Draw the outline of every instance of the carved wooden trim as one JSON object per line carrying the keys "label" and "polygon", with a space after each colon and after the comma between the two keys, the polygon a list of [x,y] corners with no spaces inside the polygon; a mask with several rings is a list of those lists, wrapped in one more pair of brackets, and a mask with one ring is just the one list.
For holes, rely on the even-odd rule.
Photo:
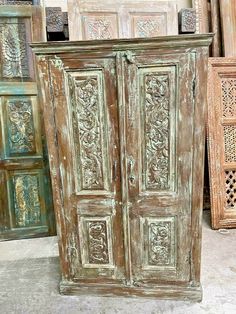
{"label": "carved wooden trim", "polygon": [[209,32],[209,27],[208,8],[208,1],[206,0],[192,0],[193,2],[193,7],[196,11],[196,33],[205,33]]}
{"label": "carved wooden trim", "polygon": [[236,227],[236,188],[235,184],[236,180],[236,147],[235,143],[236,139],[236,112],[235,108],[236,98],[236,61],[232,58],[209,58],[208,90],[208,143],[209,163],[210,181],[211,203],[212,226],[214,229],[223,228],[229,228]]}

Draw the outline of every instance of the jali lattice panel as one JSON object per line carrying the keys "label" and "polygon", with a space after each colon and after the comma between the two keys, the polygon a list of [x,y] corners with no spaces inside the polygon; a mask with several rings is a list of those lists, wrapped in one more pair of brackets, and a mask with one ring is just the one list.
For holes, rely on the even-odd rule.
{"label": "jali lattice panel", "polygon": [[212,226],[214,229],[223,228],[229,228],[236,227],[236,60],[227,58],[209,58],[209,65],[208,88],[208,137],[209,159],[211,198]]}

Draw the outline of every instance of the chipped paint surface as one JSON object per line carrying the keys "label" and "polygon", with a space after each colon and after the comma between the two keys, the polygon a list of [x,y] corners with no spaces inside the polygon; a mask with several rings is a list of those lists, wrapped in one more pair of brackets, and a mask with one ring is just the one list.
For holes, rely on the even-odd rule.
{"label": "chipped paint surface", "polygon": [[[60,232],[60,253],[63,278],[61,285],[61,293],[80,293],[80,288],[93,289],[93,292],[105,294],[151,295],[200,299],[201,295],[199,272],[200,266],[200,228],[201,190],[203,179],[199,174],[203,166],[204,138],[204,106],[198,106],[199,102],[205,103],[205,89],[199,87],[199,81],[206,81],[207,48],[211,37],[201,36],[178,36],[166,47],[166,39],[116,41],[66,43],[64,48],[59,44],[53,44],[56,52],[52,53],[52,45],[34,45],[38,61],[38,67],[43,76],[40,81],[43,92],[44,114],[50,158],[51,172],[57,221]],[[54,63],[55,53],[62,61],[62,68]],[[91,49],[88,56],[82,48],[88,49],[88,43]],[[80,183],[83,188],[78,189],[78,178]],[[108,183],[103,185],[105,176]],[[43,62],[42,55],[47,59]]]}

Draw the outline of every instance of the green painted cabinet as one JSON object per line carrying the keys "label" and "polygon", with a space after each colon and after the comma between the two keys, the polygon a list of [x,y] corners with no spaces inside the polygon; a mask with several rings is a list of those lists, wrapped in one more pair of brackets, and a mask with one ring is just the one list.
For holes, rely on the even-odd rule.
{"label": "green painted cabinet", "polygon": [[47,139],[55,209],[57,222],[62,272],[60,291],[65,294],[90,294],[175,298],[201,299],[200,270],[201,236],[201,224],[204,158],[204,127],[206,104],[206,89],[208,48],[212,35],[193,35],[189,36],[174,36],[140,39],[86,41],[55,43],[40,43],[32,45],[36,55]]}
{"label": "green painted cabinet", "polygon": [[43,236],[55,233],[53,212],[45,146],[43,142],[43,126],[41,120],[41,112],[39,107],[37,85],[35,81],[34,72],[33,56],[29,46],[29,42],[43,40],[42,11],[40,7],[34,6],[0,6],[0,180],[1,184],[0,199],[0,239],[4,240],[28,237]]}

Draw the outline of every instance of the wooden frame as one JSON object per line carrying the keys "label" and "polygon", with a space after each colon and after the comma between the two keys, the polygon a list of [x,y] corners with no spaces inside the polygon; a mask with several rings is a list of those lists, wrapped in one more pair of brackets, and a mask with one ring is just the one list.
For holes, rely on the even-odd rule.
{"label": "wooden frame", "polygon": [[233,58],[209,58],[208,91],[208,118],[207,122],[208,130],[208,144],[210,183],[211,205],[212,228],[216,229],[223,228],[232,228],[236,227],[235,182],[234,184],[236,169],[236,148],[235,144],[236,120],[236,112],[235,108],[236,98],[236,60]]}

